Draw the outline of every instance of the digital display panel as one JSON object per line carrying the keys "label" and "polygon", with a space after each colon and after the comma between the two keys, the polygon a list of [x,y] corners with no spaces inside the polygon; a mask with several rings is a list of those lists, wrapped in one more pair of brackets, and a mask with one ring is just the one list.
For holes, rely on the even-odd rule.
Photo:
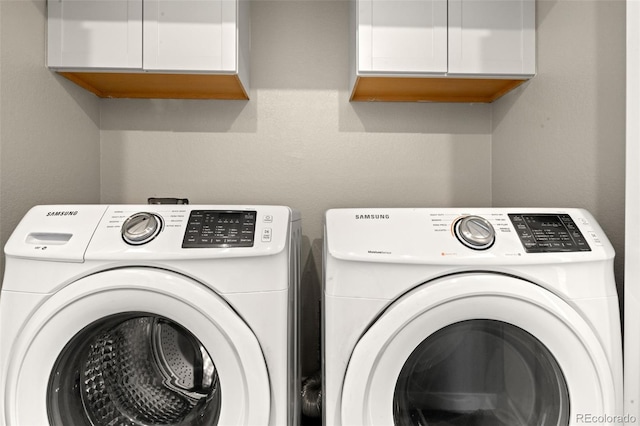
{"label": "digital display panel", "polygon": [[573,220],[568,214],[509,214],[509,217],[526,251],[530,253],[569,252],[591,251],[590,247],[578,227]]}
{"label": "digital display panel", "polygon": [[233,247],[252,247],[254,243],[256,220],[257,211],[233,211],[195,210],[191,212],[183,240],[182,248],[210,248]]}

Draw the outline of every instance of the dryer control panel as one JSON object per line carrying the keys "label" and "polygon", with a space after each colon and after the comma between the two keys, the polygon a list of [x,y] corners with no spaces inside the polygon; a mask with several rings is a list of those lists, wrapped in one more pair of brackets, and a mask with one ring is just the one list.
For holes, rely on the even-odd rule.
{"label": "dryer control panel", "polygon": [[325,218],[326,245],[327,255],[338,259],[376,262],[415,263],[437,265],[477,265],[482,268],[492,265],[533,264],[553,264],[577,261],[582,262],[614,258],[614,250],[593,216],[583,209],[559,208],[382,208],[368,209],[359,208],[355,209],[332,209],[327,212]]}
{"label": "dryer control panel", "polygon": [[508,214],[509,217],[526,251],[530,253],[569,252],[591,251],[589,245],[570,215],[566,214]]}

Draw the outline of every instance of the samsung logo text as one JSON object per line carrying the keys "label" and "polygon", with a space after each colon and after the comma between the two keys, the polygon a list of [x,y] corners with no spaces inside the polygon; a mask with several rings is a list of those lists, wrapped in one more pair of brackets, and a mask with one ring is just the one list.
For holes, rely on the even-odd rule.
{"label": "samsung logo text", "polygon": [[78,214],[78,211],[50,211],[49,213],[48,211],[46,215],[47,217],[52,216],[74,216]]}
{"label": "samsung logo text", "polygon": [[356,214],[355,217],[356,220],[386,220],[390,219],[390,215],[388,214],[364,214],[360,215]]}

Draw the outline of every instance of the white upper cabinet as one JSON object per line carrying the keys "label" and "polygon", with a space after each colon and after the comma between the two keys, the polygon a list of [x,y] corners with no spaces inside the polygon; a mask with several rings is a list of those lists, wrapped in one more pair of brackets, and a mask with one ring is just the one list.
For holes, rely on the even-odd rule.
{"label": "white upper cabinet", "polygon": [[438,72],[443,73],[447,71],[447,0],[424,1],[408,0],[360,0],[358,4],[358,58],[359,70],[363,72]]}
{"label": "white upper cabinet", "polygon": [[449,24],[448,55],[449,59],[448,74],[469,74],[531,76],[535,74],[535,0],[449,0]]}
{"label": "white upper cabinet", "polygon": [[[535,0],[353,0],[352,13],[354,55],[352,81],[352,100],[405,100],[475,101],[490,102],[535,74]],[[447,81],[456,78],[455,82]]]}
{"label": "white upper cabinet", "polygon": [[145,0],[144,15],[144,68],[151,70],[185,70],[206,71],[210,70],[233,71],[237,69],[236,50],[236,2],[227,0],[220,1],[186,0]]}
{"label": "white upper cabinet", "polygon": [[[48,0],[48,66],[73,81],[101,96],[112,97],[177,97],[232,98],[233,85],[241,86],[239,90],[245,94],[239,98],[247,98],[249,71],[248,67],[250,43],[249,0]],[[120,75],[116,77],[109,72],[115,72]],[[187,78],[178,76],[192,74]]]}
{"label": "white upper cabinet", "polygon": [[109,0],[49,0],[48,5],[48,53],[47,62],[49,67],[104,68],[142,68],[142,0],[117,1]]}

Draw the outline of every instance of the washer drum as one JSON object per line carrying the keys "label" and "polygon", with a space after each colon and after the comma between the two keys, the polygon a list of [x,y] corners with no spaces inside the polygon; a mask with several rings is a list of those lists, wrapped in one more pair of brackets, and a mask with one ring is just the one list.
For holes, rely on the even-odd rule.
{"label": "washer drum", "polygon": [[[77,417],[84,417],[82,424],[97,426],[146,426],[215,424],[220,410],[220,390],[217,372],[210,356],[200,342],[188,331],[167,319],[155,316],[135,316],[114,322],[110,320],[107,326],[90,327],[76,336],[62,352],[50,381],[49,402],[49,416],[52,424],[60,425],[78,421]],[[75,376],[76,380],[70,380],[69,376]]]}

